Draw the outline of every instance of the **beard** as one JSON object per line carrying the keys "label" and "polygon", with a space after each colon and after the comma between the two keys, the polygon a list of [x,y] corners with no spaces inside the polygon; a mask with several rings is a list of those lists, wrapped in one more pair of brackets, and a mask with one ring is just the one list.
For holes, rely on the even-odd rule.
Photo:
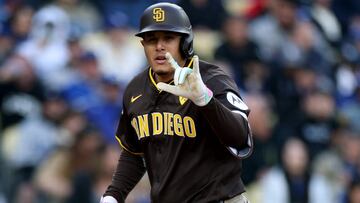
{"label": "beard", "polygon": [[167,70],[159,69],[157,70],[153,70],[153,77],[155,78],[156,82],[168,82],[172,80],[173,78],[173,76],[174,72]]}
{"label": "beard", "polygon": [[158,76],[165,76],[169,74],[169,72],[164,70],[159,70],[155,72]]}

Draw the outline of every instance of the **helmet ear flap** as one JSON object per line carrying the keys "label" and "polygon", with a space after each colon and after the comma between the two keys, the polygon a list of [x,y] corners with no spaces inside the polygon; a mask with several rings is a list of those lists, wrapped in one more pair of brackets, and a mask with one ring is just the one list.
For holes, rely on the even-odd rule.
{"label": "helmet ear flap", "polygon": [[182,55],[186,58],[192,57],[194,55],[193,42],[193,33],[191,32],[190,31],[189,35],[185,35],[181,38],[180,49]]}

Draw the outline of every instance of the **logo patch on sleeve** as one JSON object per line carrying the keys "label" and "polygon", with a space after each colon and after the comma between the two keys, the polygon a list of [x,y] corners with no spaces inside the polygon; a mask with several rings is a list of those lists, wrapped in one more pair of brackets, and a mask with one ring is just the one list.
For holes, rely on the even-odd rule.
{"label": "logo patch on sleeve", "polygon": [[249,109],[247,105],[235,94],[231,92],[228,92],[227,94],[227,98],[228,102],[237,108],[241,110],[245,111]]}

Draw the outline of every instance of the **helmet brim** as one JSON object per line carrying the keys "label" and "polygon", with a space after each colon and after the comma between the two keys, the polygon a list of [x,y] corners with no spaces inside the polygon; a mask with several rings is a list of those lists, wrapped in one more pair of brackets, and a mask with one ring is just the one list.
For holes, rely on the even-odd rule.
{"label": "helmet brim", "polygon": [[144,34],[149,32],[160,31],[174,32],[177,33],[189,35],[191,31],[191,27],[187,29],[184,29],[184,28],[171,25],[165,24],[156,24],[148,26],[147,27],[143,29],[139,32],[134,35],[142,38]]}

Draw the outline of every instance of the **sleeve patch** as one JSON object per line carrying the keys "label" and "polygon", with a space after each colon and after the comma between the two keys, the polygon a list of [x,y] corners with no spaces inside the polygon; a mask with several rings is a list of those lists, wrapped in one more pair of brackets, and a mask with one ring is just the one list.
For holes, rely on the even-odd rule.
{"label": "sleeve patch", "polygon": [[233,105],[235,107],[243,111],[247,111],[249,109],[247,105],[243,102],[241,98],[240,98],[235,94],[232,92],[228,92],[226,96],[229,103]]}

